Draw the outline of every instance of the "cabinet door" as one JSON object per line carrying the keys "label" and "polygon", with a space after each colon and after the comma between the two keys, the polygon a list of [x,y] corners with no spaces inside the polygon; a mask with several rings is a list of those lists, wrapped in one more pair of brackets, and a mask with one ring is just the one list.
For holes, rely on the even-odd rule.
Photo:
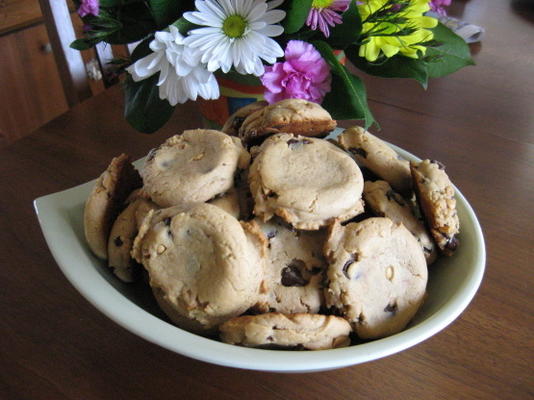
{"label": "cabinet door", "polygon": [[0,137],[0,144],[11,142],[31,132],[68,109],[53,54],[50,47],[46,30],[43,23],[35,26],[11,33],[0,37]]}

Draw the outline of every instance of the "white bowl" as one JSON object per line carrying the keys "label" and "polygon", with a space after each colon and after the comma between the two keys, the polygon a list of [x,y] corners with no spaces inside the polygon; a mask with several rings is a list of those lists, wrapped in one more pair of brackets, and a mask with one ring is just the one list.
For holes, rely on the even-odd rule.
{"label": "white bowl", "polygon": [[[460,245],[454,256],[441,258],[429,268],[428,298],[414,319],[404,331],[386,338],[339,349],[316,351],[289,351],[254,349],[235,346],[202,337],[183,330],[167,322],[153,299],[149,289],[142,284],[125,284],[118,281],[102,261],[93,256],[85,242],[83,230],[83,213],[84,203],[96,181],[92,181],[73,188],[36,199],[34,205],[44,236],[52,254],[64,274],[77,290],[99,310],[123,327],[149,341],[182,355],[207,362],[230,367],[279,372],[308,372],[332,369],[358,364],[390,355],[406,349],[423,341],[443,329],[459,316],[473,298],[481,282],[485,266],[485,249],[483,235],[478,221],[471,207],[463,195],[456,189],[457,208],[461,226]],[[403,157],[410,160],[419,160],[414,156],[398,147],[391,146]]]}

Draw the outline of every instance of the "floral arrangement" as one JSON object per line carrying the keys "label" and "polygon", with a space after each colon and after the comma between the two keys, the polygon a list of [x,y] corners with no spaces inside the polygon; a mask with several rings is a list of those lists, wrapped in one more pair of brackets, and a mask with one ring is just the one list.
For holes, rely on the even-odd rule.
{"label": "floral arrangement", "polygon": [[[431,9],[441,15],[451,0],[274,0],[80,0],[75,4],[85,25],[84,37],[73,42],[71,47],[80,50],[88,49],[101,42],[112,44],[138,43],[129,59],[114,60],[118,73],[125,73],[125,116],[132,126],[143,132],[153,132],[162,126],[170,117],[176,105],[188,101],[217,99],[220,95],[218,79],[230,77],[256,81],[263,86],[265,100],[272,102],[287,98],[300,98],[319,103],[336,119],[362,119],[367,128],[375,122],[367,101],[366,90],[358,71],[381,77],[413,78],[426,88],[429,79],[446,75],[473,63],[466,43],[436,19],[425,14]],[[335,55],[342,51],[348,64]]]}

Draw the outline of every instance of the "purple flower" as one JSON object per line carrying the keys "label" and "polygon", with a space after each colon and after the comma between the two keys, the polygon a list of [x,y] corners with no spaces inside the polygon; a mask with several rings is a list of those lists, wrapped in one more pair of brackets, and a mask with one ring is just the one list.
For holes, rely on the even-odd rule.
{"label": "purple flower", "polygon": [[446,16],[447,14],[446,10],[442,7],[450,6],[452,0],[430,0],[429,3],[431,10],[442,16]]}
{"label": "purple flower", "polygon": [[327,38],[330,35],[329,26],[333,27],[342,22],[342,18],[338,12],[343,12],[347,10],[349,6],[350,0],[314,0],[305,24],[313,30],[317,30],[317,27]]}
{"label": "purple flower", "polygon": [[91,15],[98,16],[99,12],[99,0],[81,0],[81,2],[80,6],[77,11],[80,17],[84,17],[87,15]]}
{"label": "purple flower", "polygon": [[285,51],[285,61],[276,63],[272,66],[265,67],[265,72],[260,78],[265,89],[264,97],[270,104],[288,98],[298,98],[303,99],[317,103],[321,103],[326,93],[330,91],[331,76],[329,67],[316,49],[311,44],[297,40],[292,40],[288,42]]}

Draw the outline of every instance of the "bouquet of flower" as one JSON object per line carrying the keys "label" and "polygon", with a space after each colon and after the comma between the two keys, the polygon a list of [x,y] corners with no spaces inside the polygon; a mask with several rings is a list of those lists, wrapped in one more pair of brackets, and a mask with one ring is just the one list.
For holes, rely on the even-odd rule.
{"label": "bouquet of flower", "polygon": [[[367,128],[375,122],[367,102],[366,89],[356,70],[380,77],[413,78],[426,88],[429,79],[446,75],[473,63],[466,43],[436,19],[424,14],[431,8],[440,12],[451,0],[269,0],[83,0],[77,0],[78,12],[85,24],[85,36],[72,43],[73,48],[84,51],[102,41],[111,44],[138,43],[129,60],[114,60],[119,72],[125,72],[125,117],[137,129],[144,132],[154,132],[169,119],[176,105],[190,100],[219,98],[220,94],[218,77],[242,76],[255,79],[263,86],[265,100],[272,102],[287,98],[301,98],[321,104],[336,119],[362,119]],[[341,50],[351,65],[343,62],[336,55]]]}

